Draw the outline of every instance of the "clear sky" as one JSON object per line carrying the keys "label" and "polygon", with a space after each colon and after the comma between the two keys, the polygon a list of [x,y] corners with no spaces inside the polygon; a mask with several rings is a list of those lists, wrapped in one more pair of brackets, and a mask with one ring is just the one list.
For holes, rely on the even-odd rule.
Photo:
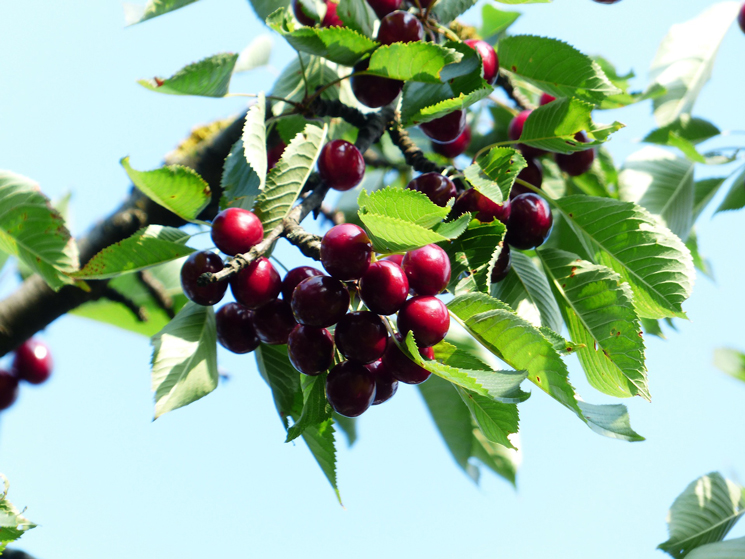
{"label": "clear sky", "polygon": [[[269,392],[250,357],[219,353],[220,366],[232,377],[204,400],[152,422],[148,339],[75,317],[62,318],[44,332],[57,364],[51,381],[42,387],[24,386],[17,405],[0,417],[0,469],[11,481],[10,499],[41,526],[25,536],[18,546],[41,559],[260,557],[418,557],[619,559],[662,556],[654,547],[666,538],[665,515],[674,498],[693,478],[713,470],[745,483],[745,386],[711,367],[713,349],[726,344],[745,349],[742,247],[745,243],[745,214],[703,215],[698,230],[703,252],[712,260],[717,282],[700,276],[686,309],[691,319],[668,331],[668,341],[646,337],[652,403],[628,400],[633,426],[648,441],[631,444],[599,437],[539,390],[520,407],[523,463],[517,489],[485,472],[478,488],[453,463],[416,389],[404,385],[392,402],[372,409],[359,420],[360,439],[351,450],[339,443],[339,483],[346,509],[342,509],[304,444],[287,444]],[[112,0],[54,2],[5,0],[0,5],[0,166],[36,179],[52,199],[73,191],[73,232],[79,235],[125,196],[129,183],[117,160],[129,154],[136,169],[153,168],[196,124],[237,113],[246,103],[241,99],[216,100],[157,95],[135,84],[138,78],[167,75],[189,62],[224,50],[237,52],[263,31],[245,0],[207,0],[133,28],[124,28],[122,4]],[[557,0],[552,4],[528,5],[513,31],[562,38],[589,54],[603,54],[622,70],[635,69],[642,88],[657,45],[672,23],[687,20],[711,4],[710,0],[624,0],[610,7],[585,0]],[[745,130],[745,113],[741,107],[745,37],[734,27],[724,42],[713,79],[700,98],[695,113],[728,130]],[[618,163],[641,146],[635,142],[654,126],[648,104],[598,116],[601,121],[619,120],[629,125],[609,145]],[[234,79],[233,92],[253,92],[270,88],[273,72],[262,70]],[[588,402],[610,402],[588,386],[577,364],[571,362],[572,380]],[[292,53],[277,37],[271,64],[280,69]],[[15,281],[7,272],[0,277],[0,294],[9,292]],[[721,139],[719,145],[744,144],[743,135]],[[743,524],[733,534],[745,534]]]}

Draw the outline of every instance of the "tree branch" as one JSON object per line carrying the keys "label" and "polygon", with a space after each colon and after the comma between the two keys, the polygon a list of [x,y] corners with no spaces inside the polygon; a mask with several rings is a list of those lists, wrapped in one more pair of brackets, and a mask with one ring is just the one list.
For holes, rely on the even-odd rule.
{"label": "tree branch", "polygon": [[429,160],[410,138],[408,134],[401,125],[398,115],[396,115],[396,120],[389,126],[388,131],[392,141],[401,151],[407,164],[417,171],[422,173],[435,172],[441,173],[445,168]]}
{"label": "tree branch", "polygon": [[536,108],[534,104],[526,97],[519,92],[508,78],[503,73],[499,73],[496,85],[500,86],[519,108],[523,110]]}

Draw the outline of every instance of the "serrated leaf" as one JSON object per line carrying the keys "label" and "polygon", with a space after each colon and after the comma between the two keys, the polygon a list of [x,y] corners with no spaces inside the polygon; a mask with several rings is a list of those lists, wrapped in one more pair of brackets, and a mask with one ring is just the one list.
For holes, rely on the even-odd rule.
{"label": "serrated leaf", "polygon": [[366,0],[341,0],[338,5],[337,10],[337,14],[347,28],[351,29],[367,37],[372,37],[375,23],[377,18],[374,12]]}
{"label": "serrated leaf", "polygon": [[485,4],[482,8],[481,16],[482,24],[479,34],[486,39],[493,37],[507,30],[522,14],[518,12],[500,10],[489,4]]}
{"label": "serrated leaf", "polygon": [[[337,71],[333,68],[322,58],[301,53],[287,65],[273,86],[272,95],[281,98],[296,102],[300,102],[304,98],[306,90],[306,80],[309,93],[319,87],[338,80],[340,76]],[[332,86],[327,88],[321,93],[320,97],[327,100],[336,100],[340,98],[341,87]],[[280,101],[273,101],[272,106],[273,115],[279,115],[284,113],[288,107],[287,103]]]}
{"label": "serrated leaf", "polygon": [[318,425],[310,426],[306,428],[302,435],[303,438],[319,466],[333,488],[339,504],[342,504],[340,493],[338,487],[336,471],[336,453],[333,420],[330,419]]}
{"label": "serrated leaf", "polygon": [[130,166],[128,157],[124,157],[119,161],[136,187],[152,200],[187,221],[194,221],[201,212],[208,204],[211,198],[211,189],[205,180],[193,169],[177,165],[166,166],[150,171],[137,171]]}
{"label": "serrated leaf", "polygon": [[195,250],[185,244],[191,236],[175,228],[156,225],[151,225],[138,231],[128,238],[118,242],[103,249],[91,258],[81,270],[72,274],[75,278],[86,279],[105,279],[145,269],[177,259],[192,253]]}
{"label": "serrated leaf", "polygon": [[236,207],[251,210],[257,197],[260,193],[261,182],[258,175],[246,161],[243,139],[235,143],[225,161],[221,182],[222,195],[220,202],[220,208]]}
{"label": "serrated leaf", "polygon": [[477,190],[495,203],[500,204],[507,200],[511,189],[519,172],[527,166],[525,159],[515,149],[495,147],[483,154],[472,164],[463,171],[466,178]]}
{"label": "serrated leaf", "polygon": [[714,366],[730,376],[745,382],[745,354],[736,350],[729,348],[717,348],[714,352]]}
{"label": "serrated leaf", "polygon": [[672,505],[668,514],[668,525],[669,539],[657,547],[675,558],[683,558],[694,549],[705,544],[721,541],[745,512],[745,491],[742,486],[726,479],[719,473],[715,472],[703,476],[691,483],[676,499]]}
{"label": "serrated leaf", "polygon": [[125,19],[125,25],[133,25],[178,9],[193,3],[198,0],[149,0],[144,7],[136,4],[128,3],[124,3]]}
{"label": "serrated leaf", "polygon": [[368,53],[375,49],[379,45],[375,41],[350,28],[334,26],[329,28],[301,27],[291,32],[281,31],[284,37],[292,47],[299,51],[322,57],[333,62],[347,66],[351,66]]}
{"label": "serrated leaf", "polygon": [[282,8],[287,8],[291,4],[290,0],[248,0],[260,21],[264,22],[272,13]]}
{"label": "serrated leaf", "polygon": [[212,307],[201,306],[189,301],[168,325],[152,338],[153,354],[151,363],[152,367],[152,389],[155,393],[155,419],[168,412],[187,405],[207,395],[217,387],[218,380],[215,317]]}
{"label": "serrated leaf", "polygon": [[441,222],[450,213],[450,207],[443,207],[433,203],[424,193],[413,190],[388,187],[368,194],[366,190],[361,191],[358,197],[358,204],[360,208],[360,213],[368,213],[388,216],[411,222],[422,227],[430,228]]}
{"label": "serrated leaf", "polygon": [[538,254],[551,281],[554,292],[561,303],[561,310],[573,341],[584,346],[576,352],[591,385],[602,392],[617,397],[629,397],[639,395],[651,401],[644,356],[645,347],[641,334],[641,327],[633,307],[631,291],[628,284],[621,282],[620,276],[605,266],[592,264],[579,258],[574,254],[544,247]]}
{"label": "serrated leaf", "polygon": [[703,87],[710,77],[719,47],[727,31],[737,16],[740,6],[737,2],[721,2],[712,6],[693,19],[681,24],[673,25],[659,47],[650,69],[651,82],[666,88],[667,92],[653,101],[655,119],[660,127],[675,122],[682,114],[690,114],[695,102]]}
{"label": "serrated leaf", "polygon": [[51,206],[48,199],[40,192],[37,183],[23,176],[7,171],[0,171],[0,251],[4,253],[14,255],[33,272],[38,273],[53,290],[74,282],[66,275],[75,271],[79,266],[77,246],[71,236],[60,213]]}
{"label": "serrated leaf", "polygon": [[631,105],[652,99],[656,99],[664,95],[667,91],[664,87],[656,83],[652,83],[644,91],[626,92],[606,97],[597,108],[603,110],[622,108]]}
{"label": "serrated leaf", "polygon": [[587,252],[597,264],[606,265],[619,274],[631,287],[634,294],[634,305],[638,315],[644,318],[686,317],[681,305],[691,293],[695,274],[690,253],[680,239],[660,224],[645,210],[633,203],[604,198],[575,195],[550,201],[579,238]]}
{"label": "serrated leaf", "polygon": [[450,257],[451,265],[451,281],[447,289],[455,294],[460,294],[464,289],[461,277],[464,273],[471,283],[469,291],[476,290],[487,292],[489,285],[490,277],[490,266],[493,267],[493,262],[501,250],[499,243],[503,240],[506,229],[502,223],[496,220],[489,223],[482,223],[473,219],[464,233],[451,243],[447,243],[443,247]]}
{"label": "serrated leaf", "polygon": [[326,138],[327,124],[320,128],[313,124],[308,124],[303,132],[294,138],[284,151],[279,161],[268,175],[265,188],[256,201],[254,212],[261,221],[264,228],[265,236],[269,235],[274,227],[280,224],[295,203],[313,168]]}
{"label": "serrated leaf", "polygon": [[346,438],[349,447],[353,446],[357,439],[357,419],[344,416],[334,412],[333,417],[335,425],[339,427],[339,428]]}
{"label": "serrated leaf", "polygon": [[476,424],[488,440],[509,448],[515,448],[509,440],[508,435],[517,433],[519,420],[517,406],[513,404],[506,404],[498,402],[458,387],[456,390],[461,398],[468,408]]}
{"label": "serrated leaf", "polygon": [[158,77],[148,80],[144,79],[138,80],[139,84],[148,89],[156,92],[175,95],[188,95],[212,97],[224,97],[228,92],[229,85],[238,56],[232,53],[221,53],[188,65],[181,69],[169,78],[162,78]]}
{"label": "serrated leaf", "polygon": [[301,413],[295,422],[288,430],[285,442],[290,442],[305,432],[307,428],[321,424],[328,420],[332,417],[332,409],[327,400],[325,390],[326,374],[309,377],[306,375],[301,376],[301,386],[303,394],[303,405]]}
{"label": "serrated leaf", "polygon": [[371,74],[398,80],[423,82],[440,84],[440,73],[446,65],[458,62],[462,59],[463,55],[455,49],[441,46],[432,43],[416,42],[409,43],[395,43],[379,47],[370,58],[370,63],[367,71]]}
{"label": "serrated leaf", "polygon": [[725,198],[717,209],[715,213],[725,211],[738,210],[745,207],[745,169],[744,167],[732,183],[730,189]]}
{"label": "serrated leaf", "polygon": [[478,428],[474,428],[473,433],[473,444],[471,453],[474,458],[490,469],[496,474],[502,477],[511,483],[515,488],[517,471],[521,462],[521,456],[519,448],[517,450],[513,450],[492,442],[488,440]]}
{"label": "serrated leaf", "polygon": [[271,35],[267,34],[263,34],[255,37],[239,55],[233,70],[233,74],[245,72],[268,65],[270,58],[273,45],[273,41]]}
{"label": "serrated leaf", "polygon": [[0,498],[0,553],[4,550],[6,545],[11,542],[18,540],[25,532],[36,527],[37,525],[25,518],[22,514],[11,502],[7,500],[7,495],[9,487],[9,483],[6,477],[2,474],[0,474],[4,487],[2,495]]}
{"label": "serrated leaf", "polygon": [[538,328],[541,333],[552,345],[556,352],[562,355],[570,355],[574,353],[578,350],[586,347],[585,344],[580,344],[574,343],[565,339],[555,331],[545,326],[542,326]]}
{"label": "serrated leaf", "polygon": [[571,46],[559,40],[527,35],[519,35],[505,38],[499,42],[498,49],[501,69],[526,81],[557,98],[576,97],[596,106],[608,96],[621,93],[620,89],[613,85],[597,63]]}
{"label": "serrated leaf", "polygon": [[695,548],[691,553],[686,556],[690,559],[742,559],[745,555],[745,537],[742,537],[720,542],[708,544]]}

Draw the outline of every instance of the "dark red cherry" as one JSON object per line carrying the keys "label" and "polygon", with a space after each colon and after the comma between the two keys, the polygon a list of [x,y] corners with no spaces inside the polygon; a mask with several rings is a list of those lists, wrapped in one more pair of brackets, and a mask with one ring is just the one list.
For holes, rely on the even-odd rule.
{"label": "dark red cherry", "polygon": [[386,349],[388,341],[388,331],[382,319],[376,314],[367,310],[347,313],[338,323],[336,327],[334,337],[337,348],[347,359],[365,364],[373,362],[382,357]]}
{"label": "dark red cherry", "polygon": [[522,250],[532,249],[543,244],[550,234],[553,223],[552,213],[548,204],[541,196],[533,193],[526,193],[513,198],[511,215],[507,225],[506,242],[513,247]]}
{"label": "dark red cherry", "polygon": [[331,27],[335,26],[340,27],[344,27],[344,23],[342,21],[339,17],[337,13],[338,4],[330,0],[326,0],[326,13],[323,19],[322,23],[322,27]]}
{"label": "dark red cherry", "polygon": [[501,251],[494,265],[490,279],[493,284],[501,281],[506,278],[511,268],[511,258],[509,245],[503,243]]}
{"label": "dark red cherry", "polygon": [[285,301],[290,301],[295,287],[303,280],[310,277],[323,275],[323,273],[319,270],[310,266],[299,266],[288,271],[283,280],[281,290],[282,296]]}
{"label": "dark red cherry", "polygon": [[367,269],[370,263],[373,251],[372,243],[364,230],[355,224],[345,223],[332,227],[324,236],[321,243],[320,259],[325,269],[332,277],[343,280],[359,279]]}
{"label": "dark red cherry", "polygon": [[405,273],[409,283],[409,288],[414,294],[431,296],[440,293],[447,287],[451,277],[451,267],[449,257],[443,249],[436,245],[431,244],[406,253],[402,262],[402,268]]}
{"label": "dark red cherry", "polygon": [[399,310],[407,298],[409,290],[409,283],[405,273],[400,266],[391,259],[385,259],[372,263],[361,279],[359,286],[360,297],[370,311],[382,315],[391,315]]}
{"label": "dark red cherry", "polygon": [[268,259],[261,257],[232,277],[230,284],[233,295],[238,302],[250,309],[256,309],[277,298],[280,293],[282,282],[279,274]]}
{"label": "dark red cherry", "polygon": [[[526,182],[540,189],[542,185],[543,177],[542,165],[541,165],[540,161],[529,158],[526,159],[528,166],[520,171],[517,178]],[[532,192],[530,189],[516,182],[513,186],[510,192],[510,199],[512,199],[516,196],[528,192]]]}
{"label": "dark red cherry", "polygon": [[287,146],[283,141],[279,140],[279,141],[267,150],[267,169],[270,170],[276,166],[282,155],[284,151]]}
{"label": "dark red cherry", "polygon": [[18,394],[18,385],[19,381],[17,377],[10,372],[0,369],[0,411],[7,409],[16,401]]}
{"label": "dark red cherry", "polygon": [[260,343],[255,330],[253,320],[253,312],[238,303],[232,302],[224,305],[218,310],[215,316],[218,342],[224,347],[233,353],[242,354],[250,352],[256,349]]}
{"label": "dark red cherry", "polygon": [[[398,380],[407,384],[419,384],[427,380],[431,374],[430,372],[407,357],[391,339],[385,354],[382,360],[389,372]],[[419,352],[422,357],[430,360],[434,359],[434,350],[431,348],[419,348]],[[403,339],[400,334],[396,334],[396,338],[401,344]]]}
{"label": "dark red cherry", "polygon": [[399,9],[402,3],[402,0],[366,0],[376,14],[379,19],[383,18],[390,13],[394,11]]}
{"label": "dark red cherry", "polygon": [[556,100],[556,97],[553,96],[546,93],[542,93],[542,94],[539,101],[540,106],[542,106]]}
{"label": "dark red cherry", "polygon": [[47,345],[41,341],[36,339],[29,339],[16,349],[11,369],[12,373],[20,380],[26,381],[32,384],[40,384],[46,381],[50,377],[53,367],[53,362],[51,354]]}
{"label": "dark red cherry", "polygon": [[205,272],[216,273],[223,269],[223,262],[217,254],[207,251],[191,253],[182,266],[180,274],[182,288],[186,296],[196,304],[207,306],[216,304],[223,298],[228,286],[228,282],[224,281],[209,284],[205,286],[199,286],[197,280]]}
{"label": "dark red cherry", "polygon": [[[555,159],[559,168],[571,176],[580,176],[591,169],[595,156],[595,152],[594,147],[586,150],[569,154],[555,154]],[[586,144],[589,141],[584,132],[578,132],[575,136],[576,140]]]}
{"label": "dark red cherry", "polygon": [[357,417],[369,408],[375,398],[375,380],[373,376],[364,365],[350,361],[343,361],[335,366],[329,373],[326,382],[327,399],[336,412],[347,417]]}
{"label": "dark red cherry", "polygon": [[301,0],[292,0],[292,6],[293,12],[296,18],[302,25],[309,26],[313,26],[318,22],[312,15],[307,12],[300,1]]}
{"label": "dark red cherry", "polygon": [[[403,81],[376,76],[366,75],[357,75],[353,74],[350,81],[353,93],[359,102],[368,107],[373,108],[378,108],[389,104],[395,100],[401,92],[404,84]],[[355,64],[354,69],[354,73],[366,71],[369,66],[369,59],[365,59]]]}
{"label": "dark red cherry", "polygon": [[487,223],[497,219],[505,224],[510,216],[511,207],[509,199],[502,204],[497,204],[473,188],[465,191],[460,195],[455,204],[453,211],[455,215],[461,215],[466,212],[470,212],[472,216],[482,222]]}
{"label": "dark red cherry", "polygon": [[412,179],[408,184],[406,188],[424,193],[432,202],[440,206],[445,207],[450,199],[456,196],[457,192],[455,185],[449,178],[439,173],[433,172],[429,172]]}
{"label": "dark red cherry", "polygon": [[321,327],[328,327],[337,323],[347,312],[350,300],[349,293],[342,282],[334,278],[326,276],[314,276],[299,283],[293,292],[291,306],[297,322],[308,326]]}
{"label": "dark red cherry", "polygon": [[398,382],[381,359],[365,366],[374,377],[376,389],[376,394],[372,405],[378,405],[390,399],[396,393],[398,386]]}
{"label": "dark red cherry", "polygon": [[434,297],[424,296],[417,296],[406,301],[398,313],[397,327],[403,337],[411,330],[419,347],[427,347],[435,345],[444,339],[449,329],[450,323],[449,311],[443,302]]}
{"label": "dark red cherry", "polygon": [[616,3],[620,1],[621,0],[593,0],[597,3],[606,4],[608,5]]}
{"label": "dark red cherry", "polygon": [[322,149],[318,161],[318,168],[322,179],[334,190],[345,191],[355,187],[362,181],[365,171],[365,164],[362,154],[352,143],[338,139],[328,142]]}
{"label": "dark red cherry", "polygon": [[465,41],[466,44],[478,52],[482,61],[483,71],[483,77],[485,81],[492,85],[496,82],[499,70],[499,63],[497,55],[492,46],[485,41],[478,39],[470,39]]}
{"label": "dark red cherry", "polygon": [[383,260],[391,261],[395,263],[400,266],[402,263],[404,256],[403,254],[392,254],[382,259]]}
{"label": "dark red cherry", "polygon": [[447,143],[455,141],[463,132],[466,126],[466,112],[463,110],[456,110],[444,116],[428,122],[419,125],[420,129],[434,142],[439,143]]}
{"label": "dark red cherry", "polygon": [[464,153],[470,144],[471,136],[471,131],[470,126],[467,125],[463,131],[454,141],[447,143],[440,143],[432,142],[431,146],[433,151],[448,158],[452,159]]}
{"label": "dark red cherry", "polygon": [[315,376],[327,370],[333,364],[334,348],[334,342],[331,334],[326,328],[319,328],[302,325],[297,325],[288,336],[287,346],[289,359],[294,368],[305,375]]}
{"label": "dark red cherry", "polygon": [[744,4],[741,9],[738,15],[738,22],[740,27],[744,34],[745,32],[745,4]]}
{"label": "dark red cherry", "polygon": [[281,299],[276,299],[264,305],[255,311],[253,316],[255,330],[258,337],[262,342],[271,345],[275,345],[286,344],[290,333],[297,324],[289,302]]}
{"label": "dark red cherry", "polygon": [[231,256],[247,252],[263,239],[264,232],[262,224],[258,217],[250,211],[240,208],[227,208],[217,215],[212,224],[211,237],[217,248],[224,253]]}
{"label": "dark red cherry", "polygon": [[420,41],[424,40],[424,30],[422,24],[413,14],[403,11],[394,11],[382,18],[378,32],[377,41],[384,45],[387,45],[398,42],[406,43]]}
{"label": "dark red cherry", "polygon": [[[524,110],[517,115],[511,122],[509,127],[508,134],[510,140],[515,141],[521,138],[523,131],[525,122],[532,112],[532,110]],[[546,153],[544,150],[523,144],[517,144],[516,148],[521,150],[524,156],[529,157],[537,157]]]}

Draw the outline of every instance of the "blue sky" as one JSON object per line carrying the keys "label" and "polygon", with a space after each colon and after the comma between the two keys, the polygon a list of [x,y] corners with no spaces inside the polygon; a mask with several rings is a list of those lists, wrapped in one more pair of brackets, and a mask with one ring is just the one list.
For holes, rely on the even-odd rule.
{"label": "blue sky", "polygon": [[[259,376],[252,357],[219,353],[220,365],[232,378],[196,404],[152,422],[148,340],[73,316],[57,321],[44,333],[57,363],[52,380],[42,387],[24,386],[17,405],[0,416],[0,469],[11,481],[10,499],[41,525],[22,539],[20,547],[42,559],[160,557],[319,557],[354,553],[356,557],[542,557],[593,558],[662,557],[654,547],[666,538],[665,515],[673,499],[694,478],[714,469],[745,483],[745,447],[740,433],[745,420],[745,387],[711,367],[713,349],[724,345],[745,348],[742,246],[745,242],[744,215],[733,213],[712,217],[708,211],[697,226],[702,250],[713,261],[716,283],[700,275],[686,309],[691,319],[668,331],[668,341],[646,337],[652,402],[628,401],[633,425],[648,441],[630,444],[598,437],[557,403],[537,391],[520,409],[523,458],[517,490],[486,472],[478,488],[452,462],[415,388],[403,387],[392,401],[365,414],[359,422],[360,439],[351,450],[339,443],[339,483],[346,509],[342,509],[303,443],[287,444],[268,389]],[[245,99],[199,99],[154,94],[135,84],[138,78],[169,74],[189,62],[217,52],[242,50],[262,29],[245,0],[204,0],[173,14],[125,29],[121,3],[107,0],[52,3],[28,0],[0,3],[0,167],[33,177],[52,199],[73,191],[73,233],[80,234],[125,196],[130,183],[117,160],[128,154],[136,169],[154,168],[194,125],[234,114],[245,105]],[[610,7],[585,0],[557,0],[552,4],[528,5],[513,31],[561,38],[589,54],[603,54],[622,70],[635,69],[642,88],[655,49],[671,24],[689,19],[709,5],[708,0],[624,0]],[[695,113],[728,130],[745,131],[745,115],[740,106],[745,38],[735,26],[724,41],[712,80],[698,100]],[[647,104],[602,115],[600,121],[620,120],[628,125],[608,146],[619,164],[654,125]],[[274,74],[268,69],[235,78],[233,92],[268,90]],[[571,363],[572,381],[587,400],[598,403],[611,401],[589,388],[576,363]],[[276,38],[272,64],[281,69],[292,52]],[[6,274],[0,281],[0,295],[13,288],[13,279]],[[742,143],[742,136],[731,136],[719,144]],[[479,7],[467,14],[474,21]]]}

